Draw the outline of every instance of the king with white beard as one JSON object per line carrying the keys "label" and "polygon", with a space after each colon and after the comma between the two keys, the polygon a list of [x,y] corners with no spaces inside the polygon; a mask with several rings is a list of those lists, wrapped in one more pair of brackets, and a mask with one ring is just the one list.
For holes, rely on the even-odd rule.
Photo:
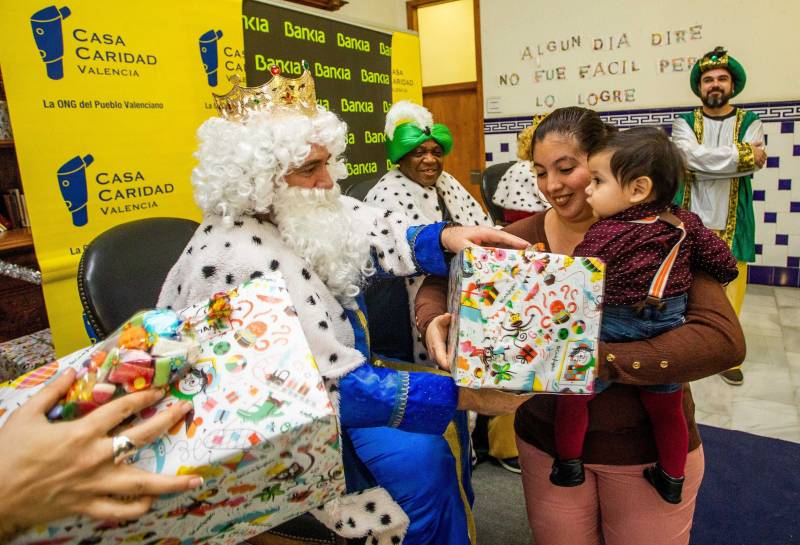
{"label": "king with white beard", "polygon": [[375,272],[370,253],[370,244],[362,226],[357,225],[354,217],[345,213],[338,184],[326,189],[296,187],[280,184],[276,189],[272,218],[280,233],[283,241],[307,262],[334,296],[344,301],[356,297],[365,279]]}
{"label": "king with white beard", "polygon": [[320,519],[345,537],[370,536],[371,543],[443,544],[466,545],[473,541],[467,440],[462,408],[499,413],[513,411],[524,399],[458,389],[450,377],[429,373],[400,371],[372,366],[362,288],[372,275],[447,274],[444,250],[456,251],[473,242],[525,247],[524,240],[487,228],[448,227],[443,223],[412,227],[403,216],[375,208],[341,195],[336,181],[345,177],[343,161],[347,128],[335,115],[316,105],[313,80],[307,71],[295,81],[278,75],[262,87],[235,87],[228,95],[214,96],[221,116],[209,119],[199,129],[198,165],[191,174],[196,198],[205,219],[170,272],[161,291],[159,306],[184,307],[274,270],[283,275],[314,357],[333,397],[346,441],[368,472],[360,471],[345,448],[345,470],[349,491],[378,487],[318,514]]}

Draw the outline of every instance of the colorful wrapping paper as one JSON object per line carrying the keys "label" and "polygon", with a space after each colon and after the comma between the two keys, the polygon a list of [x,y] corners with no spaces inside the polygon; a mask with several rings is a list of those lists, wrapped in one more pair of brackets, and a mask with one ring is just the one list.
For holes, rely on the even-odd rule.
{"label": "colorful wrapping paper", "polygon": [[21,337],[0,344],[0,381],[4,382],[15,378],[55,359],[55,354],[49,328]]}
{"label": "colorful wrapping paper", "polygon": [[587,394],[592,392],[595,378],[604,276],[604,263],[597,258],[573,258],[569,256],[540,252],[530,248],[522,251],[474,247],[463,250],[455,257],[451,268],[450,291],[450,311],[454,317],[451,323],[448,352],[455,381],[460,386],[476,388],[494,388],[513,391]]}
{"label": "colorful wrapping paper", "polygon": [[[276,273],[248,282],[229,293],[232,310],[229,320],[208,319],[208,302],[190,307],[179,314],[193,325],[203,351],[196,365],[156,408],[136,418],[145,418],[181,399],[192,401],[194,408],[183,421],[155,443],[140,450],[132,461],[136,466],[163,474],[200,474],[206,481],[202,488],[186,493],[158,498],[150,512],[134,523],[114,525],[77,517],[37,527],[17,539],[15,543],[105,543],[236,544],[343,494],[345,487],[336,417],[281,276]],[[68,366],[79,367],[89,349],[73,354],[0,386],[0,425],[15,408]]]}

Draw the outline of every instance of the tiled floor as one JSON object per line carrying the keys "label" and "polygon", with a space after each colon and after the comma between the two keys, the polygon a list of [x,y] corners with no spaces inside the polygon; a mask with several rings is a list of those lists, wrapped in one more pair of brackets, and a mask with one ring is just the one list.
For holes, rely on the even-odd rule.
{"label": "tiled floor", "polygon": [[747,355],[744,367],[745,383],[737,387],[724,383],[720,377],[715,376],[691,383],[696,407],[697,422],[800,443],[800,289],[765,286],[750,284],[748,288],[740,318],[747,342]]}

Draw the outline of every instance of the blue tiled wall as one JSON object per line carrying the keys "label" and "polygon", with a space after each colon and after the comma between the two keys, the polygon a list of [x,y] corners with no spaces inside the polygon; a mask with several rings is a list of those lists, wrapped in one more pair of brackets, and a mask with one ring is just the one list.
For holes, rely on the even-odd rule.
{"label": "blue tiled wall", "polygon": [[[756,224],[756,262],[749,267],[748,280],[753,283],[800,287],[800,122],[800,101],[745,104],[740,105],[756,112],[764,122],[768,156],[766,167],[754,174],[753,183]],[[486,160],[488,164],[516,160],[516,134],[530,124],[530,115],[521,117],[486,119],[484,125]],[[669,130],[672,122],[678,114],[689,111],[691,107],[609,112],[600,113],[605,120],[623,128],[641,125],[659,125]]]}

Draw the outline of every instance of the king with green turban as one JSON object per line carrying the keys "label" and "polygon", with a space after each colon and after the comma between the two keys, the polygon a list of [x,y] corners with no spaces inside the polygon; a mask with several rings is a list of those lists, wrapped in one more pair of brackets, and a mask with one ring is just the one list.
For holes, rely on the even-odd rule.
{"label": "king with green turban", "polygon": [[396,164],[408,153],[427,141],[432,140],[440,145],[445,155],[449,154],[453,145],[452,135],[448,127],[443,124],[434,124],[431,113],[425,108],[404,99],[394,104],[387,114],[385,129],[386,138],[385,146],[389,159]]}
{"label": "king with green turban", "polygon": [[[454,177],[443,169],[443,159],[453,148],[453,138],[447,126],[434,123],[432,114],[423,106],[404,100],[394,104],[387,114],[385,127],[387,156],[396,166],[390,169],[366,195],[365,201],[387,210],[406,216],[412,225],[418,224],[451,221],[466,225],[493,225],[480,205]],[[413,326],[412,339],[414,363],[435,366],[417,330]],[[418,279],[406,279],[407,284],[411,324],[415,324],[414,313],[414,302],[416,293],[422,282]]]}
{"label": "king with green turban", "polygon": [[[703,55],[694,65],[690,77],[690,88],[702,100],[702,106],[677,116],[672,129],[672,139],[682,152],[687,168],[685,179],[675,199],[675,203],[699,215],[706,227],[715,231],[728,245],[739,263],[739,277],[726,286],[726,293],[737,314],[741,307],[747,282],[747,263],[755,260],[755,224],[751,176],[766,163],[763,124],[755,113],[730,105],[729,100],[742,92],[745,88],[746,74],[741,64],[721,46]],[[722,378],[731,384],[741,384],[744,379],[740,369],[735,368],[722,373]]]}
{"label": "king with green turban", "polygon": [[734,58],[722,47],[717,47],[712,51],[707,53],[694,63],[690,76],[690,83],[692,90],[696,96],[701,97],[700,84],[702,74],[710,70],[718,68],[722,68],[726,70],[730,73],[733,83],[733,87],[731,98],[735,97],[743,91],[747,80],[745,71],[742,65]]}
{"label": "king with green turban", "polygon": [[[698,214],[708,228],[717,230],[730,247],[739,261],[752,262],[755,257],[755,226],[752,202],[751,175],[760,167],[755,160],[755,147],[763,148],[763,125],[756,114],[728,104],[728,100],[742,92],[747,81],[743,66],[722,47],[718,47],[698,60],[693,67],[690,78],[691,89],[703,102],[703,106],[678,116],[673,126],[673,140],[683,152],[688,167],[688,175],[682,188],[676,198],[676,203]],[[710,77],[709,81],[703,89],[702,80]]]}

